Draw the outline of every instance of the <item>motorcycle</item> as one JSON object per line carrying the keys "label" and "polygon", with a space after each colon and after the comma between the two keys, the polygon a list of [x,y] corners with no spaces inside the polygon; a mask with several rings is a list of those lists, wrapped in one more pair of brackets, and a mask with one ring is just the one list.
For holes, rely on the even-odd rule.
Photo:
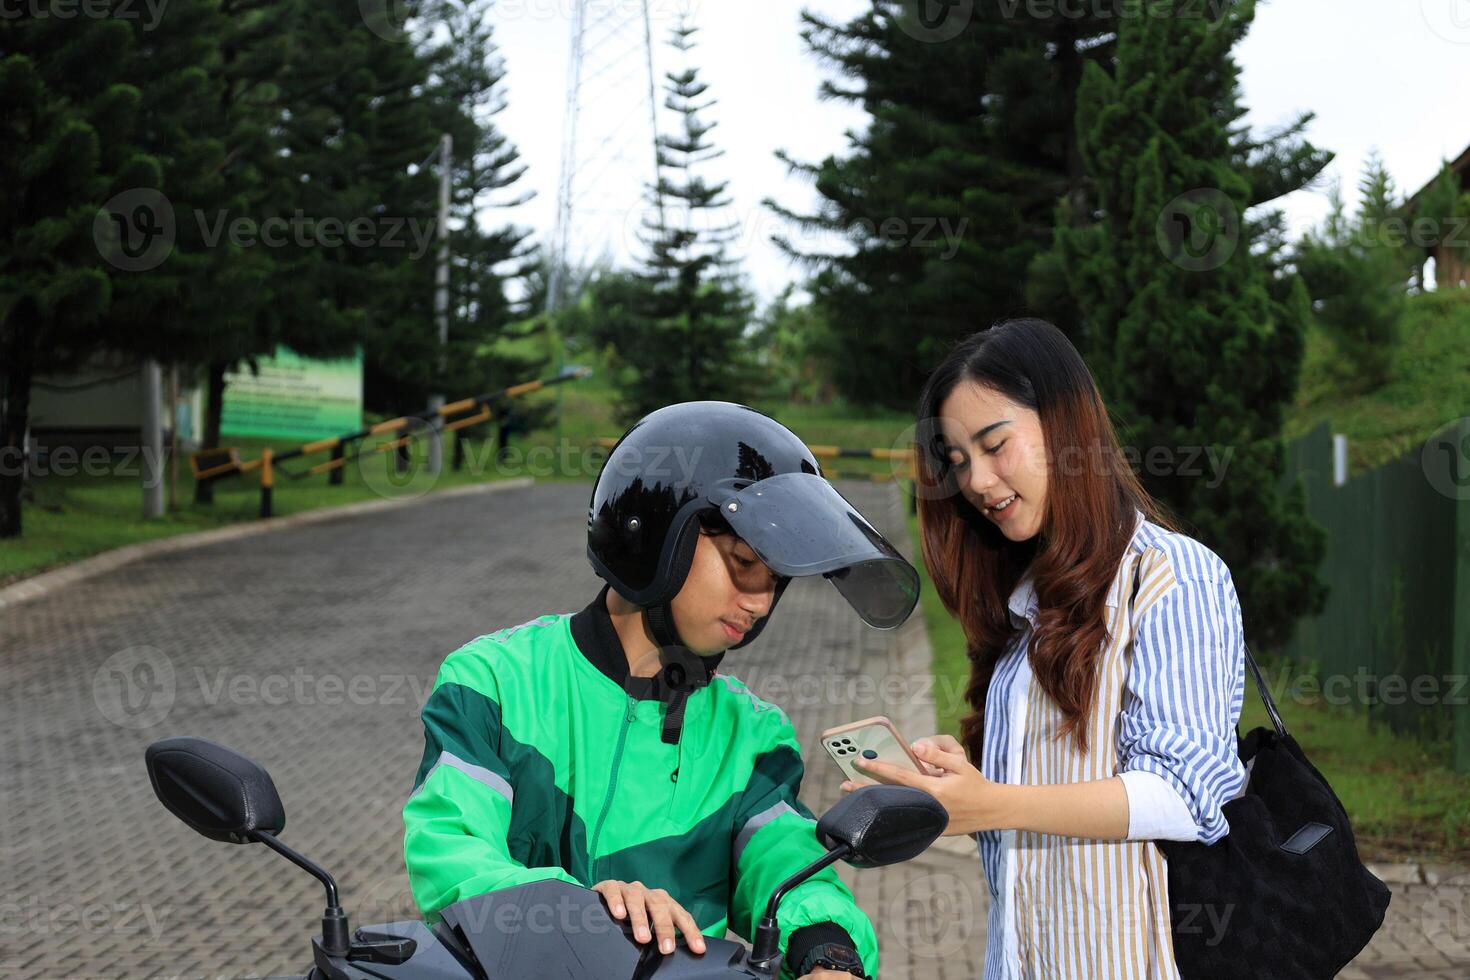
{"label": "motorcycle", "polygon": [[254,761],[222,745],[198,737],[175,737],[152,743],[144,753],[152,787],[165,808],[197,832],[220,843],[261,843],[317,878],[325,886],[326,906],[321,918],[321,934],[312,938],[312,965],[304,975],[273,980],[693,980],[772,980],[782,968],[776,914],[781,899],[800,883],[841,859],[860,869],[901,863],[922,853],[946,828],[949,814],[933,796],[909,787],[874,785],[852,791],[822,816],[815,831],[827,853],[780,884],[770,897],[750,948],[738,942],[706,936],[704,954],[691,953],[681,935],[672,954],[662,954],[654,942],[637,943],[629,924],[613,919],[599,893],[559,880],[540,881],[474,896],[447,906],[432,926],[414,919],[351,929],[333,875],[279,839],[285,823],[284,807],[269,773]]}

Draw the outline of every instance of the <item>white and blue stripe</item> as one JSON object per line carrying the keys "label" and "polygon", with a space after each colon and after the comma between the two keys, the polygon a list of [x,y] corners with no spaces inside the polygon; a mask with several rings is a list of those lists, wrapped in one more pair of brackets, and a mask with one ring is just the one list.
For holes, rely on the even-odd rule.
{"label": "white and blue stripe", "polygon": [[[1246,774],[1236,754],[1236,727],[1244,697],[1244,646],[1239,603],[1228,568],[1218,556],[1197,541],[1146,522],[1140,512],[1135,533],[1122,559],[1107,599],[1109,625],[1089,727],[1089,752],[1078,753],[1071,739],[1052,739],[1064,716],[1033,678],[1027,657],[1038,609],[1029,574],[1014,590],[1009,604],[1018,635],[997,663],[988,692],[981,771],[996,782],[1035,784],[1088,781],[1129,773],[1130,831],[1127,841],[1101,841],[1009,830],[977,833],[978,848],[993,900],[984,976],[988,980],[1043,976],[1101,980],[1117,977],[1174,979],[1164,858],[1150,838],[1219,840],[1229,829],[1220,807],[1243,790]],[[1126,608],[1135,573],[1142,578],[1131,623]]]}

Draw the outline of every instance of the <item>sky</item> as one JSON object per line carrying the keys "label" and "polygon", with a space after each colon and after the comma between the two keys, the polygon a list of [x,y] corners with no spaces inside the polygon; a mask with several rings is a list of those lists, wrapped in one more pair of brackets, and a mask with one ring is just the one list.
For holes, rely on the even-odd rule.
{"label": "sky", "polygon": [[[1467,70],[1470,66],[1470,0],[1266,0],[1251,33],[1236,50],[1251,125],[1277,127],[1307,109],[1318,114],[1307,137],[1337,155],[1320,185],[1280,200],[1294,236],[1312,227],[1328,213],[1324,182],[1336,178],[1351,206],[1362,164],[1373,149],[1381,154],[1401,193],[1412,193],[1433,177],[1443,159],[1457,157],[1470,143],[1470,114],[1463,109]],[[704,116],[717,124],[710,138],[725,154],[701,169],[709,180],[727,180],[731,204],[716,219],[735,228],[733,249],[758,295],[766,301],[804,273],[768,241],[771,234],[801,234],[760,204],[768,196],[801,213],[815,208],[819,198],[804,177],[790,174],[773,153],[782,148],[797,160],[813,162],[848,151],[848,131],[862,131],[867,116],[849,104],[818,99],[819,84],[834,75],[809,52],[799,34],[802,8],[841,22],[866,10],[868,0],[649,0],[656,77],[678,62],[664,40],[682,13],[699,29],[692,58],[716,103]],[[641,251],[636,232],[647,207],[639,195],[652,170],[646,114],[647,69],[641,61],[640,0],[591,0],[600,33],[612,35],[584,69],[587,93],[577,142],[584,155],[572,256],[586,261],[605,251],[626,263]],[[515,222],[549,243],[555,222],[574,0],[501,0],[490,16],[507,73],[498,125],[519,149],[527,172],[512,192],[536,192],[526,204],[493,209],[481,217],[488,223]],[[1075,6],[1106,0],[1028,0]],[[828,249],[842,244],[806,239],[801,244]]]}

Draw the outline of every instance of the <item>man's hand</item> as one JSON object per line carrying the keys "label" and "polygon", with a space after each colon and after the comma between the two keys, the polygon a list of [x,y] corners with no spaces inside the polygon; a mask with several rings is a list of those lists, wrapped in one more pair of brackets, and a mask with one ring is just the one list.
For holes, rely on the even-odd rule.
{"label": "man's hand", "polygon": [[[659,941],[659,950],[666,955],[675,952],[675,928],[685,936],[690,952],[702,955],[706,949],[703,937],[694,918],[663,889],[648,889],[641,882],[635,881],[630,883],[617,880],[606,880],[591,887],[603,896],[614,918],[620,920],[629,916],[634,929],[635,939],[642,944],[650,941],[650,924]],[[844,978],[848,974],[832,974]]]}

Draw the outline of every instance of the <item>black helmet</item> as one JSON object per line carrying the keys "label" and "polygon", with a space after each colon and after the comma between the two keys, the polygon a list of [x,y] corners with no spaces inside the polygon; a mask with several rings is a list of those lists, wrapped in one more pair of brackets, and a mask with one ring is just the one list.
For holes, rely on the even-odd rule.
{"label": "black helmet", "polygon": [[[618,441],[601,469],[589,505],[587,554],[596,572],[629,602],[644,608],[651,632],[661,647],[680,646],[669,606],[685,582],[694,558],[699,515],[715,511],[772,571],[786,578],[821,574],[833,584],[866,623],[880,629],[894,629],[908,618],[919,598],[919,574],[822,475],[818,462],[801,439],[779,422],[747,406],[718,401],[697,401],[666,406],[645,416]],[[734,648],[753,641],[769,618],[769,610]],[[772,612],[787,583],[777,585],[771,608]]]}

